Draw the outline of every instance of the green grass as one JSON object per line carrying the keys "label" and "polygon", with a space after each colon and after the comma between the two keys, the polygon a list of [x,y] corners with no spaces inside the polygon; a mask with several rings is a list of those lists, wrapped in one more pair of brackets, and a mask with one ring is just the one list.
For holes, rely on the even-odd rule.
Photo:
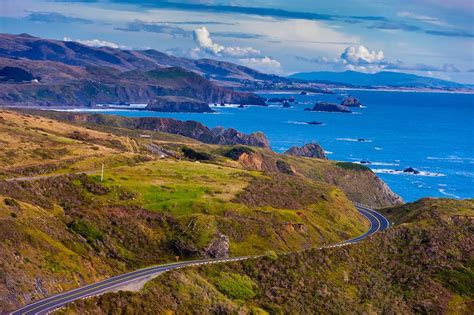
{"label": "green grass", "polygon": [[257,287],[256,283],[251,280],[248,276],[235,273],[230,273],[226,272],[220,274],[214,281],[217,289],[228,297],[232,299],[241,300],[247,300],[252,298],[256,296],[256,292]]}

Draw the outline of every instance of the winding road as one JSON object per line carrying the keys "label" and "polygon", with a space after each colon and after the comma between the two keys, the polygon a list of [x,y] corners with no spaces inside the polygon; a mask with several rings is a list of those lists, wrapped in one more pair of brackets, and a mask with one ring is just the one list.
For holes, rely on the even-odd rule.
{"label": "winding road", "polygon": [[[52,311],[58,309],[71,302],[108,292],[116,291],[130,284],[146,281],[164,272],[185,267],[192,266],[221,263],[257,258],[262,256],[243,256],[240,257],[186,261],[149,267],[113,277],[96,283],[84,286],[37,301],[23,307],[11,313],[12,315],[27,314],[47,314]],[[381,214],[367,206],[355,203],[355,206],[358,210],[370,223],[370,227],[367,232],[355,238],[331,245],[321,247],[318,249],[346,246],[356,243],[380,231],[387,230],[390,226],[390,222]]]}

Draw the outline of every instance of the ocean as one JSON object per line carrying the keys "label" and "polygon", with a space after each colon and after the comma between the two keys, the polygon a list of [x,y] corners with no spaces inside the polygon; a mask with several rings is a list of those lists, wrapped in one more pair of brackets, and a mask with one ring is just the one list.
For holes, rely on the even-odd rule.
{"label": "ocean", "polygon": [[[260,94],[266,98],[295,96],[297,103],[290,108],[275,106],[264,107],[250,106],[243,109],[234,107],[213,107],[217,112],[213,114],[168,113],[122,110],[104,110],[99,112],[121,115],[129,117],[147,116],[168,117],[184,120],[196,120],[210,127],[220,126],[233,128],[246,133],[261,131],[266,134],[274,151],[282,152],[294,145],[299,146],[315,141],[323,147],[330,159],[354,162],[369,161],[367,165],[387,183],[391,189],[407,201],[412,201],[426,197],[474,198],[474,94],[346,90],[336,95],[320,94],[303,95],[295,94]],[[340,98],[346,94],[357,97],[363,104],[364,108],[353,108],[353,114],[312,112],[303,111],[317,101],[341,102]],[[409,167],[419,170],[419,174],[406,173],[402,171]],[[308,125],[312,121],[321,122],[321,125]]]}

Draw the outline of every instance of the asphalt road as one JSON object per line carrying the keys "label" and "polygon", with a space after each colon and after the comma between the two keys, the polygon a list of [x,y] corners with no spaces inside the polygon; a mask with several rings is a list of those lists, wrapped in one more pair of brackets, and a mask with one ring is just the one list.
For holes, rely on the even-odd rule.
{"label": "asphalt road", "polygon": [[[261,256],[246,256],[232,258],[186,261],[149,267],[113,277],[102,281],[59,294],[34,302],[15,311],[11,314],[15,315],[20,314],[46,314],[67,304],[74,301],[98,295],[102,293],[109,292],[129,284],[155,276],[160,273],[189,266],[230,262],[256,258]],[[370,223],[370,227],[367,232],[355,238],[339,243],[322,247],[320,248],[330,248],[350,245],[358,242],[378,232],[390,228],[390,222],[382,215],[369,207],[359,204],[355,204],[360,214],[364,216]]]}

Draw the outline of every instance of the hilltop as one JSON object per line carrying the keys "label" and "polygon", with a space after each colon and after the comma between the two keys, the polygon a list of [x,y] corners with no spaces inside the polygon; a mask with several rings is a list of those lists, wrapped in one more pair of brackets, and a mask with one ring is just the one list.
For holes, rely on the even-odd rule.
{"label": "hilltop", "polygon": [[[149,265],[184,259],[232,256],[301,250],[347,239],[362,234],[369,226],[358,213],[350,201],[359,201],[381,207],[400,203],[400,199],[369,169],[359,165],[319,159],[276,154],[263,145],[252,147],[252,137],[235,131],[218,133],[230,142],[223,144],[206,137],[199,138],[194,131],[207,128],[197,123],[168,120],[143,120],[111,116],[25,110],[19,111],[0,110],[0,125],[0,229],[1,245],[0,310],[9,310],[45,296]],[[105,177],[102,182],[98,172],[105,164]],[[166,128],[182,124],[186,129]],[[160,123],[163,129],[151,127]],[[180,130],[187,130],[185,134],[178,134]]]}

